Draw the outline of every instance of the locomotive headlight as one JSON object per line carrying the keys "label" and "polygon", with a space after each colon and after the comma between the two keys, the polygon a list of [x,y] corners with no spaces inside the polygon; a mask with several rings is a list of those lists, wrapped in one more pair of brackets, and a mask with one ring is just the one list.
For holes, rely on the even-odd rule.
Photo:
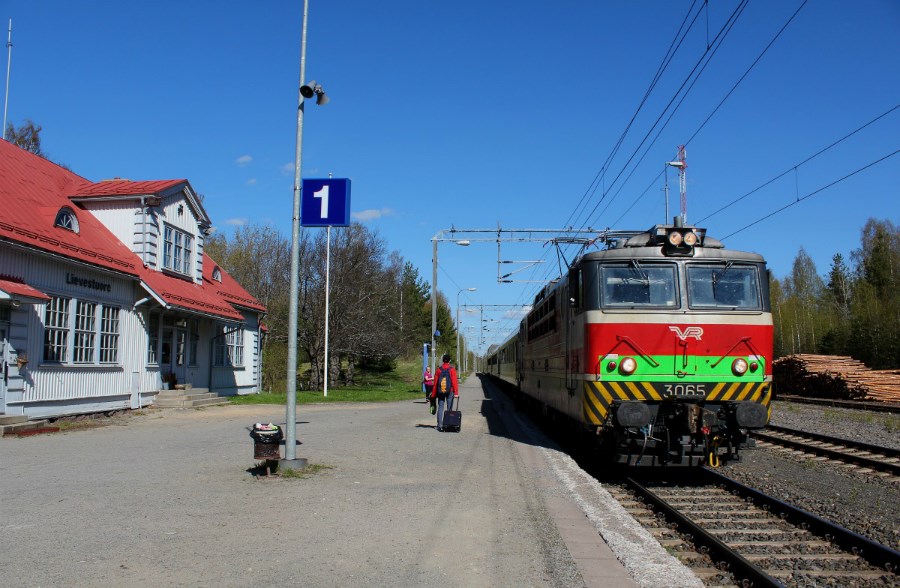
{"label": "locomotive headlight", "polygon": [[684,241],[685,245],[692,247],[698,242],[698,237],[696,233],[692,232],[687,232],[684,236]]}
{"label": "locomotive headlight", "polygon": [[671,245],[676,247],[680,245],[684,239],[682,233],[677,231],[673,231],[668,234],[667,239]]}
{"label": "locomotive headlight", "polygon": [[748,369],[748,364],[746,360],[742,358],[738,358],[733,361],[732,366],[732,370],[735,375],[740,376],[744,375]]}
{"label": "locomotive headlight", "polygon": [[620,373],[624,375],[630,375],[635,372],[637,365],[635,359],[630,357],[626,357],[621,360],[619,366]]}

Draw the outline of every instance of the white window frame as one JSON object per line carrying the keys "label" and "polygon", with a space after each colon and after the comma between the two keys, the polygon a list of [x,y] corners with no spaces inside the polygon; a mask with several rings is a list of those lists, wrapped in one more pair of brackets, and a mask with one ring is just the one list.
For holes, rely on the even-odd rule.
{"label": "white window frame", "polygon": [[65,363],[68,355],[69,325],[69,311],[71,298],[52,296],[46,304],[44,322],[43,362],[51,363]]}
{"label": "white window frame", "polygon": [[118,351],[120,336],[120,308],[112,306],[104,306],[101,311],[99,362],[102,364],[118,364]]}
{"label": "white window frame", "polygon": [[157,312],[150,312],[147,316],[147,330],[148,336],[147,359],[148,365],[159,365],[159,348],[161,315]]}
{"label": "white window frame", "polygon": [[76,300],[74,318],[73,355],[72,362],[76,364],[95,364],[95,353],[97,321],[97,304],[86,300]]}
{"label": "white window frame", "polygon": [[232,326],[220,325],[217,329],[218,333],[215,339],[214,352],[214,366],[219,367],[244,368],[244,330],[243,326],[237,328]]}
{"label": "white window frame", "polygon": [[177,273],[190,276],[192,274],[191,269],[191,261],[193,257],[193,236],[186,232],[167,224],[163,228],[163,268]]}
{"label": "white window frame", "polygon": [[64,364],[78,366],[120,365],[119,345],[121,341],[121,308],[113,305],[108,305],[90,300],[72,297],[52,296],[45,306],[42,362],[50,364]]}
{"label": "white window frame", "polygon": [[199,363],[199,343],[200,339],[199,330],[199,320],[195,319],[190,319],[188,322],[189,328],[188,339],[188,366],[197,366]]}
{"label": "white window frame", "polygon": [[71,231],[75,233],[79,233],[79,225],[77,217],[72,209],[63,206],[57,214],[54,224],[56,226]]}

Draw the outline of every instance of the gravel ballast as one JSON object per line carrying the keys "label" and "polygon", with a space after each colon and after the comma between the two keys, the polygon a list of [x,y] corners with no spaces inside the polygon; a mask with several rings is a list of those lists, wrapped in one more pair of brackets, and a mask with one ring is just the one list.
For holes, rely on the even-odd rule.
{"label": "gravel ballast", "polygon": [[[739,481],[843,526],[850,530],[896,549],[900,548],[900,480],[855,468],[818,460],[768,446],[744,451],[742,460],[721,468],[721,472]],[[900,448],[898,428],[900,416],[882,413],[781,402],[776,402],[773,407],[772,424],[882,446]]]}

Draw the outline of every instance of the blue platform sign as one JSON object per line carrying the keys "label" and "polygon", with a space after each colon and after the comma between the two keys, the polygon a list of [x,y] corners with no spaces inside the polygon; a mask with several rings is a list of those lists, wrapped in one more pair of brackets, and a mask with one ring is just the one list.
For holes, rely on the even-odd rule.
{"label": "blue platform sign", "polygon": [[350,218],[350,179],[329,178],[327,179],[303,179],[301,193],[301,225],[305,227],[348,226]]}

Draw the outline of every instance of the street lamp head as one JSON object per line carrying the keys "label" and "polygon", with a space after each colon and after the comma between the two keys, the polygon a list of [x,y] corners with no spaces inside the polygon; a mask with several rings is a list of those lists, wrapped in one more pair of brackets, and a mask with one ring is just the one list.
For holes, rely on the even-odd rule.
{"label": "street lamp head", "polygon": [[455,241],[455,243],[461,246],[469,246],[471,243],[471,241],[469,240],[459,240]]}
{"label": "street lamp head", "polygon": [[328,103],[329,99],[325,93],[321,85],[317,84],[315,80],[313,80],[308,83],[300,87],[300,93],[304,98],[309,99],[315,96],[317,105],[323,105]]}
{"label": "street lamp head", "polygon": [[471,287],[466,290],[470,291],[475,291],[478,289],[475,287]]}

